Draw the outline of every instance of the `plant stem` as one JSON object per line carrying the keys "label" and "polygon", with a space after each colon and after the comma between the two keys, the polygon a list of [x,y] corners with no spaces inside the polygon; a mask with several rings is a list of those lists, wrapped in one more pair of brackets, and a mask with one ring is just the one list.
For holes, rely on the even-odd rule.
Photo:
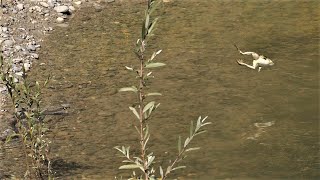
{"label": "plant stem", "polygon": [[141,156],[143,163],[145,179],[148,180],[148,173],[147,166],[147,162],[145,158],[145,150],[144,146],[145,142],[144,135],[144,131],[145,125],[143,113],[144,103],[144,97],[143,93],[144,81],[143,77],[144,75],[143,71],[144,65],[144,49],[145,51],[144,43],[144,39],[141,44],[140,61],[139,81],[139,107],[140,105],[139,111],[140,129],[140,138],[141,152]]}

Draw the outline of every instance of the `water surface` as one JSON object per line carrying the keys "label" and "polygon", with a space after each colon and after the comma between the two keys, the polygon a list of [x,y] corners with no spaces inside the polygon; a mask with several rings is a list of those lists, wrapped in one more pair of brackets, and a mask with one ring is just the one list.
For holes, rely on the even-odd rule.
{"label": "water surface", "polygon": [[[150,125],[152,134],[150,151],[154,151],[159,164],[166,166],[168,159],[173,159],[176,151],[176,143],[179,135],[187,137],[190,121],[201,115],[208,116],[213,125],[207,127],[208,132],[200,136],[193,142],[193,146],[201,146],[201,150],[190,153],[183,165],[187,165],[187,169],[179,171],[175,176],[184,179],[224,179],[228,178],[245,179],[315,179],[319,177],[319,36],[319,1],[214,1],[210,0],[194,1],[177,1],[162,5],[157,13],[161,19],[148,47],[150,51],[164,49],[157,59],[167,64],[165,68],[155,70],[155,79],[150,82],[150,91],[162,92],[163,96],[156,99],[161,105]],[[71,105],[69,116],[53,116],[48,119],[53,128],[50,136],[53,140],[52,152],[56,162],[57,176],[63,179],[78,178],[97,179],[109,179],[117,175],[130,175],[124,171],[118,171],[121,161],[113,147],[117,145],[129,145],[134,149],[137,136],[133,126],[136,121],[127,108],[135,102],[135,95],[128,93],[116,93],[119,88],[133,85],[137,79],[124,69],[124,65],[136,65],[137,61],[132,51],[134,43],[138,37],[144,5],[133,3],[120,4],[114,3],[97,12],[94,8],[81,9],[67,28],[58,28],[46,39],[42,49],[41,59],[32,73],[35,78],[43,79],[50,73],[54,76],[46,93],[46,105],[51,106],[67,103]],[[251,57],[245,57],[237,53],[234,42],[244,51],[252,51],[266,55],[276,63],[272,68],[263,68],[261,72],[237,65],[236,60],[243,57],[247,63],[251,63]],[[259,128],[256,123],[271,123],[271,127]]]}

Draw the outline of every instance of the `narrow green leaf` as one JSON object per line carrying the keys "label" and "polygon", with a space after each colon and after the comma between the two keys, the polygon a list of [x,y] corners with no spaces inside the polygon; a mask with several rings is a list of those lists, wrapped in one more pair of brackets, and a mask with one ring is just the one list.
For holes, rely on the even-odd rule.
{"label": "narrow green leaf", "polygon": [[140,119],[140,117],[137,111],[134,107],[129,107],[129,108],[137,118],[139,121]]}
{"label": "narrow green leaf", "polygon": [[149,14],[146,14],[145,23],[145,27],[147,30],[149,26],[149,22],[150,18]]}
{"label": "narrow green leaf", "polygon": [[156,93],[149,93],[145,95],[147,96],[161,96],[163,94],[159,93],[155,92]]}
{"label": "narrow green leaf", "polygon": [[143,112],[143,113],[147,111],[149,109],[153,107],[155,103],[156,102],[152,101],[150,102],[144,107]]}
{"label": "narrow green leaf", "polygon": [[193,132],[193,121],[191,121],[190,130],[190,138],[192,136]]}
{"label": "narrow green leaf", "polygon": [[145,68],[154,68],[159,67],[167,65],[166,64],[158,62],[156,63],[152,63],[146,64]]}
{"label": "narrow green leaf", "polygon": [[127,91],[138,92],[138,89],[134,86],[130,87],[126,87],[119,89],[119,92],[123,92]]}
{"label": "narrow green leaf", "polygon": [[137,162],[143,163],[142,159],[138,157],[134,157],[132,158],[136,159]]}
{"label": "narrow green leaf", "polygon": [[163,50],[158,50],[156,53],[156,55],[160,54],[162,51]]}
{"label": "narrow green leaf", "polygon": [[201,127],[201,115],[197,121],[196,128],[195,127],[195,132],[197,132]]}
{"label": "narrow green leaf", "polygon": [[166,172],[166,174],[169,174],[171,171],[172,167],[170,166],[168,166]]}
{"label": "narrow green leaf", "polygon": [[118,168],[121,169],[133,169],[140,168],[143,166],[135,164],[130,164],[128,165],[123,165]]}
{"label": "narrow green leaf", "polygon": [[125,66],[126,69],[130,71],[131,71],[135,70],[131,67]]}
{"label": "narrow green leaf", "polygon": [[126,149],[126,156],[129,160],[130,154],[130,147],[129,145]]}
{"label": "narrow green leaf", "polygon": [[197,150],[201,149],[199,148],[201,147],[197,147],[193,148],[189,148],[185,150],[185,152]]}
{"label": "narrow green leaf", "polygon": [[149,126],[147,124],[144,130],[144,141],[146,139],[149,134]]}
{"label": "narrow green leaf", "polygon": [[154,52],[148,62],[152,61],[155,57],[156,56],[156,52]]}
{"label": "narrow green leaf", "polygon": [[202,126],[208,125],[213,123],[210,122],[208,122],[201,125]]}
{"label": "narrow green leaf", "polygon": [[150,136],[149,134],[145,140],[143,147],[145,149],[150,137]]}
{"label": "narrow green leaf", "polygon": [[155,18],[153,22],[151,23],[149,28],[148,29],[148,35],[151,35],[156,24],[158,20],[158,18]]}
{"label": "narrow green leaf", "polygon": [[189,144],[190,140],[189,136],[188,139],[187,137],[184,144],[184,148]]}
{"label": "narrow green leaf", "polygon": [[208,117],[207,115],[206,117],[202,119],[202,124]]}
{"label": "narrow green leaf", "polygon": [[178,141],[178,151],[180,154],[181,150],[181,136],[179,136]]}
{"label": "narrow green leaf", "polygon": [[174,168],[170,171],[173,171],[179,169],[186,168],[186,166],[179,166]]}
{"label": "narrow green leaf", "polygon": [[[122,149],[120,149],[120,146],[117,146],[113,148],[117,150],[120,152],[125,155],[125,151],[124,153]],[[122,145],[122,147],[123,147],[123,146]]]}
{"label": "narrow green leaf", "polygon": [[161,178],[163,179],[164,176],[162,167],[160,165],[159,169]]}
{"label": "narrow green leaf", "polygon": [[146,31],[145,24],[145,19],[142,24],[142,29],[141,34],[142,32],[141,36],[142,35],[141,37],[142,41],[145,40]]}
{"label": "narrow green leaf", "polygon": [[148,156],[148,158],[147,163],[148,161],[147,166],[149,167],[151,165],[155,158],[155,156]]}
{"label": "narrow green leaf", "polygon": [[150,16],[153,12],[161,2],[162,1],[153,1],[156,3],[152,3],[152,5],[148,12],[150,14]]}
{"label": "narrow green leaf", "polygon": [[201,130],[203,131],[199,131],[193,135],[195,136],[206,132],[206,130]]}

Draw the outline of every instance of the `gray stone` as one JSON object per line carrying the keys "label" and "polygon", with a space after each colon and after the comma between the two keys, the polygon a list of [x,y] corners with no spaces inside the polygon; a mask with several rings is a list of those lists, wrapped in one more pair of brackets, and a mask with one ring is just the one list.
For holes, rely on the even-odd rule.
{"label": "gray stone", "polygon": [[11,47],[14,43],[12,40],[5,40],[4,43],[5,46]]}
{"label": "gray stone", "polygon": [[69,12],[69,7],[67,6],[58,6],[53,9],[58,13],[65,13]]}
{"label": "gray stone", "polygon": [[12,70],[15,72],[20,72],[22,69],[22,67],[18,66],[15,64],[12,65]]}
{"label": "gray stone", "polygon": [[36,47],[34,45],[29,44],[29,46],[28,44],[26,48],[28,49],[26,50],[32,51],[36,51]]}
{"label": "gray stone", "polygon": [[15,48],[18,52],[19,51],[23,49],[22,48],[20,45],[16,45]]}
{"label": "gray stone", "polygon": [[24,60],[20,58],[16,58],[12,60],[13,62],[13,63],[17,64],[22,62]]}
{"label": "gray stone", "polygon": [[30,53],[31,57],[35,59],[38,59],[39,57],[40,56],[36,53]]}

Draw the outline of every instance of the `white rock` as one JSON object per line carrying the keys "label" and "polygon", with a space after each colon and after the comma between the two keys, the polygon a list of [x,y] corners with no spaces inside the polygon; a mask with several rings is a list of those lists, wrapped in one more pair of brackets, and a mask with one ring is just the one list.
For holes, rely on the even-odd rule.
{"label": "white rock", "polygon": [[40,5],[46,8],[50,7],[49,6],[49,4],[45,2],[40,2]]}
{"label": "white rock", "polygon": [[24,9],[24,5],[20,3],[18,4],[17,5],[18,10],[23,10]]}
{"label": "white rock", "polygon": [[69,11],[69,7],[67,6],[58,6],[54,8],[55,11],[59,13],[67,13]]}
{"label": "white rock", "polygon": [[56,5],[54,4],[53,0],[49,0],[47,1],[49,6],[52,8]]}
{"label": "white rock", "polygon": [[29,71],[31,66],[29,63],[24,63],[24,65],[25,71]]}
{"label": "white rock", "polygon": [[64,18],[60,17],[59,17],[55,20],[59,23],[63,23],[64,22]]}
{"label": "white rock", "polygon": [[30,53],[31,57],[36,58],[34,59],[39,59],[39,55],[36,53]]}
{"label": "white rock", "polygon": [[75,2],[74,3],[74,4],[79,5],[81,5],[82,2],[81,1],[77,1]]}
{"label": "white rock", "polygon": [[74,6],[69,6],[69,10],[71,11],[75,11],[75,10]]}

